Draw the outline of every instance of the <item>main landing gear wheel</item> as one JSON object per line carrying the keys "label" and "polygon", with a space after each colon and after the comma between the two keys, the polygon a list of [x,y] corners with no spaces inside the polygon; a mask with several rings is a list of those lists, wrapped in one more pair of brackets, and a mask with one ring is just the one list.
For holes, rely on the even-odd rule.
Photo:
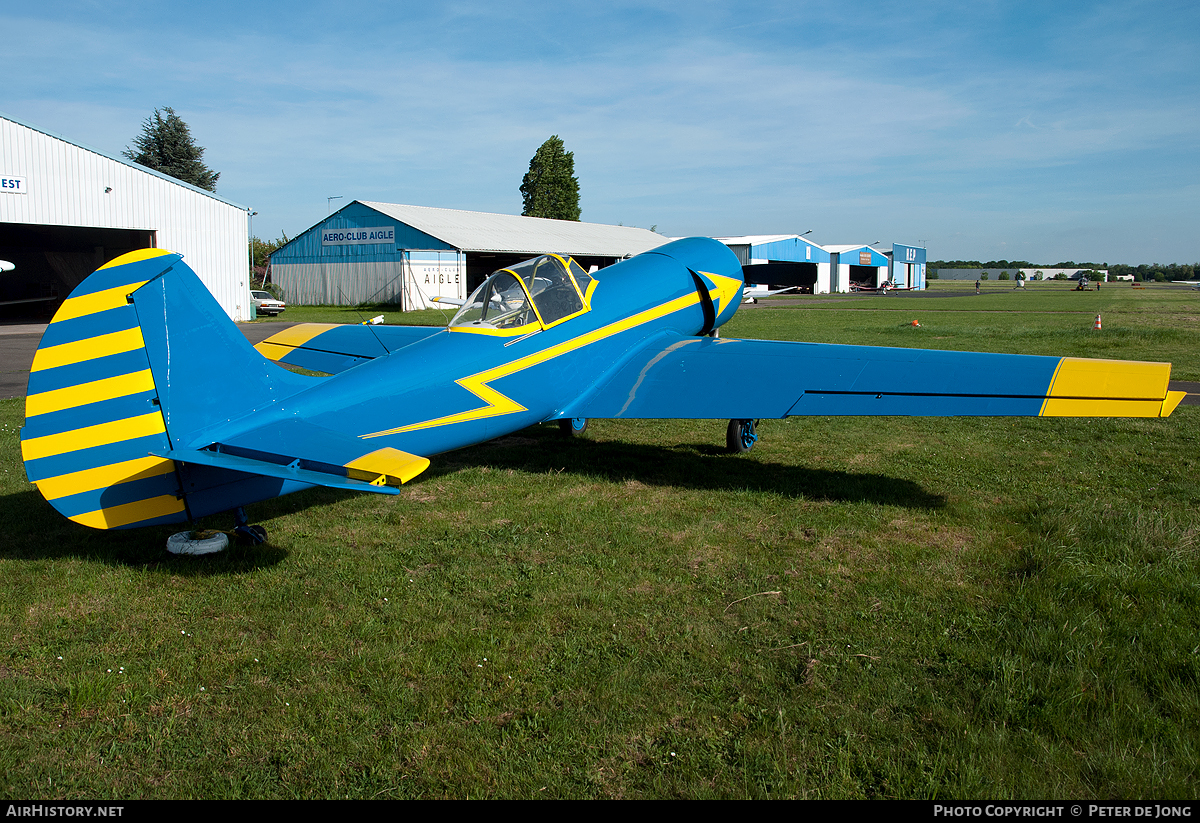
{"label": "main landing gear wheel", "polygon": [[727,429],[727,448],[734,453],[743,453],[751,450],[758,438],[756,431],[756,420],[748,419],[734,419],[729,421]]}
{"label": "main landing gear wheel", "polygon": [[239,545],[248,546],[253,546],[265,543],[267,539],[266,529],[258,525],[249,525],[237,529],[237,537]]}
{"label": "main landing gear wheel", "polygon": [[572,418],[570,419],[562,419],[557,422],[562,433],[568,436],[574,436],[583,434],[588,428],[588,418]]}

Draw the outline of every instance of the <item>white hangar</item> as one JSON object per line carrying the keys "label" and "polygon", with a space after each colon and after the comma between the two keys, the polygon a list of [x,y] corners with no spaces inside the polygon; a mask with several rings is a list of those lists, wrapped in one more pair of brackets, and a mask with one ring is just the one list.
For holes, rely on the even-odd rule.
{"label": "white hangar", "polygon": [[14,269],[0,273],[0,319],[48,319],[76,285],[97,268],[121,254],[141,248],[162,248],[181,253],[233,320],[247,320],[251,315],[248,276],[248,210],[202,189],[0,114],[0,259],[13,263]]}

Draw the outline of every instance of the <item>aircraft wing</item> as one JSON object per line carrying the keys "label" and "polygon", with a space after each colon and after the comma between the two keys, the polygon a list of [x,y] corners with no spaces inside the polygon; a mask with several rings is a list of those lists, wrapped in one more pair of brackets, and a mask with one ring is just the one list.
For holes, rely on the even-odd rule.
{"label": "aircraft wing", "polygon": [[1004,416],[1102,416],[1147,417],[1168,416],[1186,393],[1167,391],[1171,364],[1020,355],[697,337],[670,335],[651,339],[618,362],[585,393],[562,409],[560,418],[704,418],[755,419],[810,415]]}
{"label": "aircraft wing", "polygon": [[291,327],[274,335],[254,347],[270,360],[314,371],[336,374],[368,360],[387,354],[442,331],[444,327],[408,326],[374,326],[306,323]]}

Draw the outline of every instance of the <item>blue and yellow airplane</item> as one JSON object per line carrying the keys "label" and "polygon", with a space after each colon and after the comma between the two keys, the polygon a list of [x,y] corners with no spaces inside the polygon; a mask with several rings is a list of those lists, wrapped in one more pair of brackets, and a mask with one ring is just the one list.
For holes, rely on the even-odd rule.
{"label": "blue and yellow airplane", "polygon": [[[569,258],[546,255],[494,273],[464,302],[446,328],[308,324],[287,329],[253,348],[178,254],[152,249],[127,254],[101,267],[70,294],[47,328],[32,364],[21,443],[27,476],[59,513],[90,528],[117,529],[185,522],[232,509],[245,529],[243,506],[317,485],[389,494],[425,470],[433,456],[550,420],[577,431],[591,418],[728,418],[729,445],[737,452],[754,444],[756,419],[802,415],[1169,416],[1184,394],[1167,390],[1170,364],[718,338],[716,330],[733,316],[744,295],[740,263],[727,247],[711,239],[678,240],[590,275]],[[281,363],[324,374],[298,374]]]}

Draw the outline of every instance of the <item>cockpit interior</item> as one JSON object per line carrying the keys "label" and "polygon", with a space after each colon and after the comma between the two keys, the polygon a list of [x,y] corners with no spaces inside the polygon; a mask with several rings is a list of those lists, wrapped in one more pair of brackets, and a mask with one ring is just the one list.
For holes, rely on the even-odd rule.
{"label": "cockpit interior", "polygon": [[451,320],[449,326],[452,330],[510,334],[518,331],[524,333],[552,326],[589,310],[591,296],[596,284],[595,279],[572,259],[548,254],[493,272],[472,294]]}

